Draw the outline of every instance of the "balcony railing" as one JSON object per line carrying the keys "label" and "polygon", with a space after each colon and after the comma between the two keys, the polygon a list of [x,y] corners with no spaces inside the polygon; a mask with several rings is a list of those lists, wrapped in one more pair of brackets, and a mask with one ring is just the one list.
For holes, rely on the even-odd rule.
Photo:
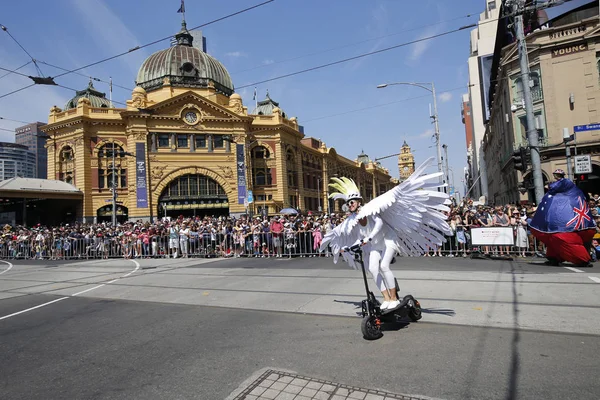
{"label": "balcony railing", "polygon": [[[539,136],[538,139],[538,143],[539,147],[548,147],[549,143],[548,141],[548,137],[543,136]],[[518,150],[521,147],[528,147],[529,145],[527,141],[520,141],[514,143],[513,148],[514,151]]]}
{"label": "balcony railing", "polygon": [[[532,87],[531,92],[532,100],[534,103],[539,101],[543,101],[543,92],[541,87],[537,86],[533,88]],[[518,104],[523,102],[523,96],[521,92],[517,94],[514,99],[514,103]]]}

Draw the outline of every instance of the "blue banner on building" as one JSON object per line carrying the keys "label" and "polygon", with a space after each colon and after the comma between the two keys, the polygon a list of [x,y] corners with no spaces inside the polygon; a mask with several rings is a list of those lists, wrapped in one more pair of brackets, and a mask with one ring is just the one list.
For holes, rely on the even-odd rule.
{"label": "blue banner on building", "polygon": [[148,208],[147,193],[146,164],[145,155],[145,143],[136,143],[136,188],[137,208]]}
{"label": "blue banner on building", "polygon": [[244,204],[246,197],[247,193],[246,178],[246,170],[244,152],[244,144],[236,144],[236,156],[237,168],[238,204]]}
{"label": "blue banner on building", "polygon": [[598,130],[600,130],[600,123],[593,123],[595,124],[582,125],[578,126],[574,126],[574,131],[575,133],[580,132]]}

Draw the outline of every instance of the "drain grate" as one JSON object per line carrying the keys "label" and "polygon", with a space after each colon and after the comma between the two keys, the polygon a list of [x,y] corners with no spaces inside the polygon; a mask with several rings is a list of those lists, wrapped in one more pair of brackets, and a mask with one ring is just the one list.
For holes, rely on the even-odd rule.
{"label": "drain grate", "polygon": [[231,400],[293,399],[312,400],[351,400],[355,399],[360,400],[423,400],[431,398],[411,395],[396,394],[373,389],[367,389],[299,375],[294,373],[268,369]]}

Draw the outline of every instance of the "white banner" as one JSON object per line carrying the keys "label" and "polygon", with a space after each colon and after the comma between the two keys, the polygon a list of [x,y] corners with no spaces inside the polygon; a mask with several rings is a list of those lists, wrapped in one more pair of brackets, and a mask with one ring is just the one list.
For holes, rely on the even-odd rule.
{"label": "white banner", "polygon": [[476,246],[487,245],[501,245],[510,246],[514,245],[514,232],[512,227],[485,227],[481,228],[471,228],[471,243]]}

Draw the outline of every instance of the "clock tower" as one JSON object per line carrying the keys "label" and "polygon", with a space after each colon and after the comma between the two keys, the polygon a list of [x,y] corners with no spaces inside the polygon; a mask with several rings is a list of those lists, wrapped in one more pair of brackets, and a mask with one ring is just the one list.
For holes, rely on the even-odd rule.
{"label": "clock tower", "polygon": [[404,181],[414,172],[415,168],[414,156],[411,152],[411,149],[405,141],[404,142],[400,154],[398,158],[398,162],[400,181]]}

